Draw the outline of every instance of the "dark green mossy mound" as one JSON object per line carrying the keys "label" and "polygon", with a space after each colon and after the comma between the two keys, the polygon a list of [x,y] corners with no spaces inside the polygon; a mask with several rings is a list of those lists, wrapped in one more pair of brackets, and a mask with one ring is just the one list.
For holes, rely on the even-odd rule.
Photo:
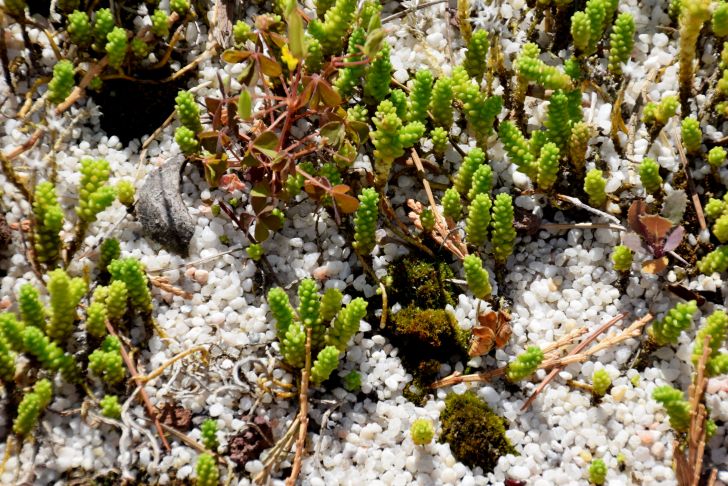
{"label": "dark green mossy mound", "polygon": [[443,309],[420,309],[411,305],[392,316],[392,337],[406,357],[413,357],[416,362],[432,359],[448,359],[456,354],[466,355],[469,333],[460,329],[453,314]]}
{"label": "dark green mossy mound", "polygon": [[452,452],[456,459],[470,467],[480,466],[485,473],[491,472],[497,464],[499,457],[506,454],[516,454],[515,450],[505,435],[507,421],[493,412],[485,402],[476,396],[475,392],[469,391],[463,394],[448,393],[445,402],[445,407],[440,415],[441,430],[440,441],[449,443]]}
{"label": "dark green mossy mound", "polygon": [[453,272],[445,261],[433,262],[413,256],[407,256],[392,264],[389,269],[392,284],[388,287],[387,291],[390,302],[398,302],[404,307],[413,304],[422,309],[437,309],[444,308],[447,304],[456,305],[453,296],[456,292],[453,284],[446,280],[454,278]]}

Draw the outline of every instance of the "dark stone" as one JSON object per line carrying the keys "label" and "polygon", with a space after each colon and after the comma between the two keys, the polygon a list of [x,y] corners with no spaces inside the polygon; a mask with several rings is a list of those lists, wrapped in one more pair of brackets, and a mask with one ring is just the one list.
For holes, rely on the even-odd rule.
{"label": "dark stone", "polygon": [[194,232],[194,223],[180,195],[180,172],[184,160],[181,156],[168,161],[148,174],[144,183],[138,193],[138,200],[136,204],[136,215],[146,235],[166,248],[184,256],[188,254],[190,240]]}
{"label": "dark stone", "polygon": [[272,429],[266,418],[261,416],[256,416],[252,422],[248,422],[245,429],[231,438],[229,442],[229,451],[230,459],[238,465],[242,467],[249,461],[258,459],[262,452],[273,445],[273,440]]}

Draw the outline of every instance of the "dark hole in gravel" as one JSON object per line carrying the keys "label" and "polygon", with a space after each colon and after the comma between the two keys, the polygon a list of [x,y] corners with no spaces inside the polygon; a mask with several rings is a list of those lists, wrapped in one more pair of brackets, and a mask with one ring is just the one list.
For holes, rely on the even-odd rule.
{"label": "dark hole in gravel", "polygon": [[[101,109],[102,115],[100,122],[101,128],[110,135],[116,135],[123,144],[128,144],[130,140],[150,134],[156,130],[174,110],[175,104],[175,98],[179,90],[186,89],[187,83],[191,76],[196,75],[193,71],[171,82],[165,83],[145,83],[120,79],[116,79],[104,81],[102,90],[98,93],[91,92],[91,96]],[[169,68],[165,67],[158,70],[134,73],[136,78],[151,80],[162,80],[173,74]]]}

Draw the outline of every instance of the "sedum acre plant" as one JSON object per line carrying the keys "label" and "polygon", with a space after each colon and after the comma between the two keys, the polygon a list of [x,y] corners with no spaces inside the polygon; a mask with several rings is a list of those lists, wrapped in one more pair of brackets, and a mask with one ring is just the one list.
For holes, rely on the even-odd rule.
{"label": "sedum acre plant", "polygon": [[543,360],[544,356],[543,352],[538,346],[532,346],[519,355],[512,361],[508,364],[508,368],[506,374],[507,378],[512,382],[520,381],[527,378],[535,372]]}
{"label": "sedum acre plant", "polygon": [[313,359],[311,370],[311,382],[318,386],[327,379],[338,366],[339,358],[346,349],[350,340],[359,329],[360,322],[366,315],[367,302],[361,298],[356,298],[344,307],[335,308],[332,301],[339,300],[338,296],[326,298],[323,306],[314,280],[304,279],[298,287],[299,305],[296,314],[291,306],[288,297],[283,289],[273,287],[268,294],[268,303],[274,319],[283,359],[290,365],[299,369],[304,367],[306,352],[306,335],[309,329],[311,333],[311,355]]}
{"label": "sedum acre plant", "polygon": [[690,326],[695,313],[697,312],[697,304],[694,299],[685,303],[679,303],[669,310],[662,320],[656,320],[649,329],[649,334],[659,346],[663,346],[669,344],[676,344],[679,336],[682,331],[687,330]]}
{"label": "sedum acre plant", "polygon": [[606,465],[603,460],[597,458],[592,461],[589,468],[589,481],[595,485],[600,486],[604,484],[606,480],[607,470]]}
{"label": "sedum acre plant", "polygon": [[493,253],[497,263],[504,264],[508,258],[513,252],[516,236],[516,232],[514,226],[514,212],[511,195],[504,193],[497,195],[493,203],[491,223],[492,229],[491,240],[493,247]]}
{"label": "sedum acre plant", "polygon": [[360,205],[356,212],[354,223],[354,248],[362,255],[370,254],[373,250],[376,244],[376,229],[378,217],[379,194],[372,188],[364,188],[359,197]]}
{"label": "sedum acre plant", "polygon": [[410,433],[412,440],[416,445],[423,446],[431,443],[434,437],[434,427],[431,420],[424,418],[419,418],[414,420],[410,428]]}
{"label": "sedum acre plant", "polygon": [[488,271],[483,267],[481,259],[475,255],[467,255],[463,261],[463,266],[467,284],[474,296],[479,299],[485,299],[489,297],[492,292]]}

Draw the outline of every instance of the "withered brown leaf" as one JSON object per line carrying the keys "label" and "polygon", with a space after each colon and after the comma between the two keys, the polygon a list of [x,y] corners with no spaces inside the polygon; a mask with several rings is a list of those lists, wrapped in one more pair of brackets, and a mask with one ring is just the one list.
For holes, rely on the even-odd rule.
{"label": "withered brown leaf", "polygon": [[503,310],[496,311],[490,310],[484,313],[481,313],[478,317],[479,324],[473,327],[471,334],[471,339],[468,353],[470,357],[475,357],[487,354],[493,347],[500,348],[504,347],[510,339],[512,332],[510,325],[510,314]]}

